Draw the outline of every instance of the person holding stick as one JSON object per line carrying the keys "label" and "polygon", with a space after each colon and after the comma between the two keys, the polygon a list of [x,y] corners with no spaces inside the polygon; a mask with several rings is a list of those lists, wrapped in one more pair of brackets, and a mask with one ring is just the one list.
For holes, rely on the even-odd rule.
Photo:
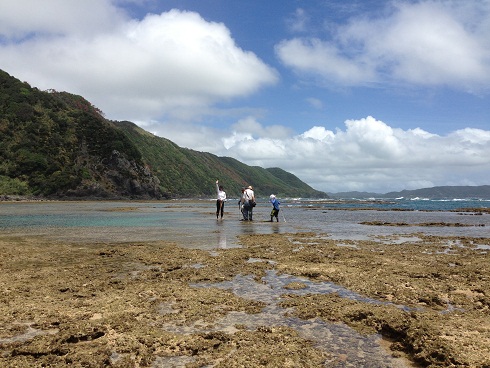
{"label": "person holding stick", "polygon": [[241,189],[241,193],[239,201],[238,200],[239,211],[242,217],[243,216],[244,218],[243,199],[245,189],[245,187],[242,187]]}
{"label": "person holding stick", "polygon": [[217,220],[220,214],[221,219],[223,218],[224,208],[224,203],[226,200],[226,193],[224,190],[222,185],[219,185],[219,180],[216,180],[217,201],[216,204],[217,209],[216,212],[216,216]]}
{"label": "person holding stick", "polygon": [[278,216],[280,208],[279,207],[280,203],[279,201],[274,194],[271,194],[270,197],[270,201],[273,207],[271,211],[270,218],[271,216],[270,222],[273,222],[273,218],[275,217],[278,223],[279,221]]}

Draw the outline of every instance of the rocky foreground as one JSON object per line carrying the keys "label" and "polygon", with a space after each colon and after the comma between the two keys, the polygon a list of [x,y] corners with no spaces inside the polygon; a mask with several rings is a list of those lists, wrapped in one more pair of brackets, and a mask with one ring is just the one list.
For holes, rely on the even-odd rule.
{"label": "rocky foreground", "polygon": [[[379,238],[375,241],[335,241],[317,234],[253,235],[240,238],[243,248],[216,250],[212,252],[182,248],[170,243],[73,244],[49,242],[33,237],[15,238],[0,236],[0,367],[346,367],[367,366],[360,357],[354,360],[325,343],[320,346],[317,341],[302,337],[294,328],[265,321],[252,327],[242,322],[224,328],[217,325],[225,318],[260,315],[268,304],[262,299],[244,298],[223,287],[213,287],[252,274],[247,280],[259,282],[273,270],[278,274],[299,275],[301,279],[284,286],[277,304],[292,318],[330,322],[350,329],[365,337],[383,335],[387,353],[396,359],[379,366],[432,367],[490,367],[490,239],[434,237],[418,234],[408,237]],[[350,298],[337,293],[294,293],[322,283],[334,283],[358,294],[360,298]]]}

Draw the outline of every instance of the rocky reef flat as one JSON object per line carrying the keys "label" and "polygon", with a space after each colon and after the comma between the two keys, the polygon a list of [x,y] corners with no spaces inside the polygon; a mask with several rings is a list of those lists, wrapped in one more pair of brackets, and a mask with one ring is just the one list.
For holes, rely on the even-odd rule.
{"label": "rocky reef flat", "polygon": [[[207,250],[187,249],[170,242],[73,243],[47,240],[39,236],[0,236],[1,287],[0,292],[0,366],[5,367],[288,367],[488,367],[490,363],[490,238],[438,237],[419,234],[379,237],[373,240],[332,240],[324,234],[306,233],[247,235],[239,237],[241,248]],[[343,348],[337,344],[349,338],[358,341],[358,351],[350,339]],[[321,328],[331,328],[328,333],[320,334]]]}

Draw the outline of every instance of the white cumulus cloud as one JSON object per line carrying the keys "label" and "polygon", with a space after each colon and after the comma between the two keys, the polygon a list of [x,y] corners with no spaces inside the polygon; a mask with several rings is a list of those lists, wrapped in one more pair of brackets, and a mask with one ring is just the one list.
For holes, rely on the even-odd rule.
{"label": "white cumulus cloud", "polygon": [[[198,13],[174,10],[159,14],[148,14],[143,20],[129,19],[109,1],[32,1],[18,1],[4,0],[0,5],[0,36],[5,40],[0,45],[0,67],[17,77],[43,89],[53,88],[83,95],[106,113],[109,118],[139,121],[168,117],[183,119],[195,118],[206,112],[214,103],[252,94],[262,87],[275,83],[278,79],[277,72],[258,58],[254,53],[242,49],[236,45],[225,24],[205,21]],[[26,13],[27,22],[23,22]]]}
{"label": "white cumulus cloud", "polygon": [[127,20],[125,13],[115,7],[107,0],[86,0],[82,1],[72,0],[51,0],[47,1],[29,0],[1,0],[0,5],[0,35],[10,41],[17,41],[37,37],[54,37],[69,34],[73,34],[89,36],[112,29]]}
{"label": "white cumulus cloud", "polygon": [[352,60],[342,54],[338,48],[334,45],[316,38],[293,38],[295,39],[281,41],[276,47],[276,52],[279,58],[285,65],[290,67],[297,71],[307,74],[320,76],[326,80],[330,80],[341,84],[354,85],[368,81],[374,78],[374,74],[370,67],[356,60]]}
{"label": "white cumulus cloud", "polygon": [[[466,128],[443,136],[427,132],[419,128],[406,130],[391,127],[384,122],[369,116],[362,119],[345,121],[343,129],[339,128],[332,130],[322,126],[315,126],[298,135],[291,135],[280,138],[272,138],[255,120],[251,130],[242,129],[246,124],[237,124],[237,129],[232,134],[223,132],[221,136],[225,144],[213,151],[216,155],[233,157],[249,165],[256,165],[264,167],[280,167],[293,173],[316,189],[333,192],[356,190],[371,191],[381,193],[398,190],[444,185],[485,185],[490,179],[490,131]],[[215,130],[212,134],[216,137],[219,133]],[[211,135],[204,140],[213,140]]]}
{"label": "white cumulus cloud", "polygon": [[295,38],[281,41],[276,47],[277,56],[284,64],[301,73],[316,75],[324,80],[344,85],[368,84],[378,82],[406,83],[427,86],[449,86],[453,88],[473,92],[488,88],[490,80],[490,3],[486,1],[473,1],[469,2],[424,0],[417,2],[394,2],[389,12],[375,17],[361,16],[351,19],[348,23],[335,27],[329,38]]}

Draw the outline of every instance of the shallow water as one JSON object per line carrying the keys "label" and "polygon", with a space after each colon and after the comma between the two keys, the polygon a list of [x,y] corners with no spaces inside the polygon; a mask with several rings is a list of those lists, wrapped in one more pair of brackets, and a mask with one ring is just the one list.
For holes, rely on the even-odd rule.
{"label": "shallow water", "polygon": [[[401,368],[409,366],[405,360],[394,358],[381,347],[381,337],[377,335],[363,336],[342,323],[330,323],[317,319],[304,320],[287,315],[288,310],[278,306],[282,294],[297,294],[301,295],[319,293],[331,293],[335,292],[344,297],[366,301],[366,299],[355,293],[331,283],[314,283],[306,279],[287,275],[278,275],[273,270],[262,279],[263,283],[255,282],[253,276],[236,276],[233,280],[214,284],[195,284],[194,287],[210,287],[226,289],[230,290],[237,295],[244,298],[263,302],[267,305],[259,314],[248,314],[244,312],[230,312],[224,317],[214,322],[212,327],[207,324],[203,325],[198,322],[190,326],[175,325],[170,323],[165,324],[163,328],[171,332],[180,333],[202,333],[216,331],[231,333],[238,331],[235,326],[240,325],[252,330],[265,326],[285,326],[290,327],[297,331],[302,337],[313,341],[318,348],[337,357],[343,357],[343,362],[335,365],[339,367],[397,367]],[[292,282],[300,282],[306,285],[304,289],[297,290],[285,289],[285,286]],[[171,305],[163,308],[163,313],[172,313]],[[374,299],[367,302],[377,303]]]}
{"label": "shallow water", "polygon": [[[280,222],[269,222],[271,206],[267,203],[259,203],[255,209],[253,222],[241,222],[238,207],[235,201],[228,202],[225,207],[225,216],[223,220],[216,220],[214,202],[209,200],[195,201],[173,201],[136,202],[124,201],[56,202],[38,202],[26,203],[6,202],[0,203],[0,235],[39,235],[48,239],[69,241],[122,242],[165,240],[176,241],[182,246],[210,250],[218,248],[238,247],[236,236],[244,234],[266,234],[311,231],[328,234],[331,239],[368,240],[381,235],[425,233],[430,235],[485,237],[490,236],[490,215],[462,215],[456,212],[446,212],[442,211],[426,212],[422,211],[332,210],[322,204],[284,202],[280,212]],[[415,224],[432,222],[458,223],[472,225],[467,227],[431,227],[415,226],[405,227],[360,225],[366,221],[373,221]]]}

